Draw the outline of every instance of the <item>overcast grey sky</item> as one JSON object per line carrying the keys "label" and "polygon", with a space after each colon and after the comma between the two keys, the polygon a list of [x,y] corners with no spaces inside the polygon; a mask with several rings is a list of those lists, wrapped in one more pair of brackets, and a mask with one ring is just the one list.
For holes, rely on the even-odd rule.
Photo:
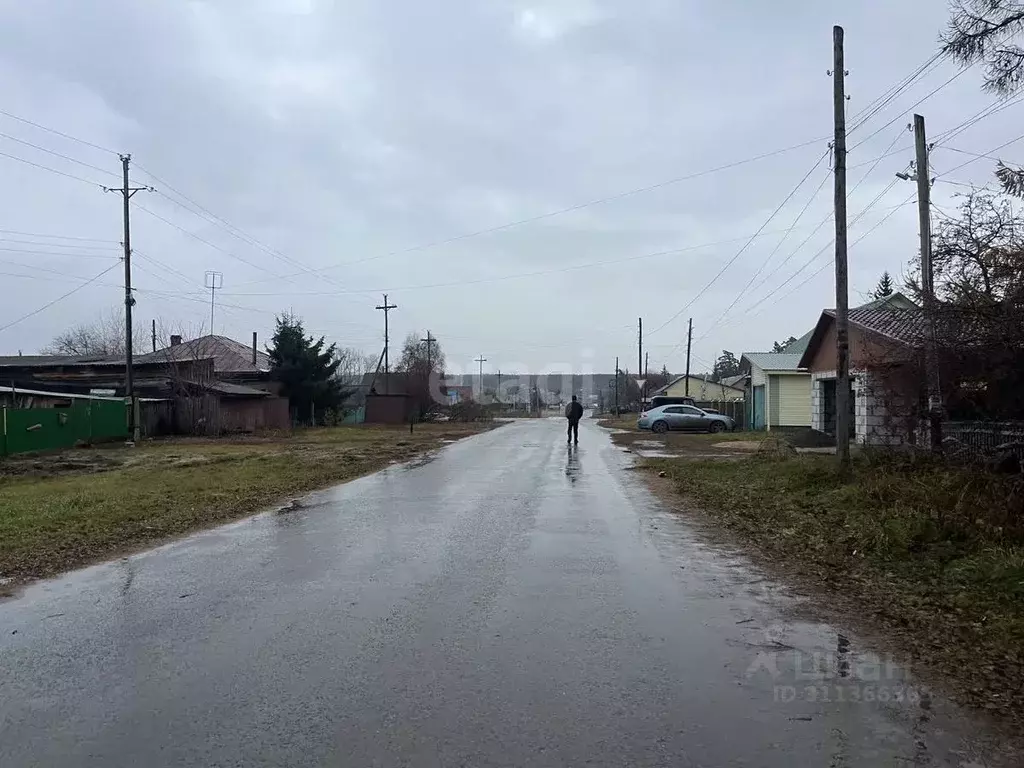
{"label": "overcast grey sky", "polygon": [[[706,368],[721,350],[755,351],[812,328],[822,307],[833,305],[830,248],[794,276],[832,237],[830,221],[783,264],[830,211],[831,180],[825,182],[792,235],[776,245],[828,173],[827,159],[715,284],[693,301],[825,152],[832,125],[830,68],[833,23],[846,26],[851,116],[930,58],[947,17],[944,4],[933,0],[878,1],[512,0],[0,0],[0,109],[115,151],[133,153],[135,182],[156,187],[133,198],[137,325],[209,325],[205,270],[224,274],[216,331],[247,342],[253,330],[268,339],[276,312],[292,308],[316,334],[377,353],[382,342],[381,291],[394,300],[393,338],[429,328],[442,341],[452,370],[477,370],[471,359],[483,353],[489,370],[611,370],[615,356],[636,369],[636,317],[644,316],[652,365],[682,369],[687,316],[694,316],[694,369]],[[0,354],[37,351],[61,329],[117,306],[123,299],[116,250],[122,228],[119,196],[0,155],[0,327],[51,301],[112,265],[112,271],[46,310],[0,333]],[[909,107],[957,73],[945,60],[851,137],[851,146],[895,120],[849,155],[851,187],[886,149],[903,150],[881,160],[850,198],[852,220],[912,159]],[[850,255],[853,300],[871,290],[884,268],[897,274],[916,253],[916,217],[911,183],[899,182],[851,230],[851,241],[889,215]],[[0,132],[110,171],[103,174],[0,136],[0,151],[101,184],[118,184],[118,157],[0,115]],[[971,69],[921,104],[932,137],[953,128],[994,100],[980,91],[981,73]],[[1010,107],[949,141],[957,149],[984,153],[1015,137],[1022,107]],[[484,234],[448,240],[642,188],[810,140],[802,149]],[[170,201],[177,190],[245,233],[242,238]],[[983,184],[991,180],[992,162],[980,159],[946,178]],[[944,173],[973,158],[938,146],[932,172]],[[959,187],[939,182],[934,199],[946,207]],[[1005,159],[1024,158],[1024,146],[1010,144]],[[214,245],[191,238],[147,210]]]}

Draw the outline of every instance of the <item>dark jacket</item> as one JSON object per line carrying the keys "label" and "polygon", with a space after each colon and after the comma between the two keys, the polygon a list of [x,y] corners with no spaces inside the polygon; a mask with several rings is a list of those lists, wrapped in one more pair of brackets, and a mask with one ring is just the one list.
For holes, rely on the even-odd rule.
{"label": "dark jacket", "polygon": [[568,404],[565,411],[566,418],[570,421],[577,422],[582,418],[584,411],[582,404],[577,401],[575,401]]}

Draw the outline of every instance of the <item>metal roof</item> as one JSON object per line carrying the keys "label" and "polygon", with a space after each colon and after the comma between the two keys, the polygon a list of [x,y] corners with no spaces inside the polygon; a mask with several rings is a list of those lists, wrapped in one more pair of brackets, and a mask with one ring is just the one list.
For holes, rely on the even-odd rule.
{"label": "metal roof", "polygon": [[220,335],[209,335],[182,342],[148,354],[136,356],[135,361],[143,362],[176,361],[180,362],[205,359],[213,359],[215,374],[236,373],[245,373],[258,374],[270,372],[270,356],[262,351],[256,350],[256,366],[253,365],[253,347]]}
{"label": "metal roof", "polygon": [[762,352],[745,352],[741,358],[749,361],[757,367],[765,371],[794,371],[801,370],[799,363],[801,358],[800,354]]}
{"label": "metal roof", "polygon": [[88,355],[75,356],[53,355],[42,355],[26,356],[18,355],[16,356],[0,356],[0,367],[52,367],[74,365],[112,366],[125,366],[125,357]]}

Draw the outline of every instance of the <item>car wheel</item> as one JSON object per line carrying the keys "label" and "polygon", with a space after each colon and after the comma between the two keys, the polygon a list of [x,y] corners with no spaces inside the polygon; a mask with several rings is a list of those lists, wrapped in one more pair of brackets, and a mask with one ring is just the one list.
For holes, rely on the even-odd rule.
{"label": "car wheel", "polygon": [[718,433],[724,431],[724,424],[718,421],[712,421],[709,425],[709,433]]}
{"label": "car wheel", "polygon": [[662,421],[656,421],[652,426],[652,432],[659,434],[665,434],[668,430],[668,426],[666,422]]}

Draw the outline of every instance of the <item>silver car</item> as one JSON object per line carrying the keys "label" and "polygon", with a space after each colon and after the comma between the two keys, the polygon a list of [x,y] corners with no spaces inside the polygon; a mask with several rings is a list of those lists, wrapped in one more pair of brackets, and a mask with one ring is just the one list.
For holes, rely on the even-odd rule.
{"label": "silver car", "polygon": [[670,430],[712,432],[732,431],[735,427],[735,422],[730,417],[715,413],[710,413],[691,405],[666,405],[641,413],[636,426],[641,430],[649,430],[661,434]]}

